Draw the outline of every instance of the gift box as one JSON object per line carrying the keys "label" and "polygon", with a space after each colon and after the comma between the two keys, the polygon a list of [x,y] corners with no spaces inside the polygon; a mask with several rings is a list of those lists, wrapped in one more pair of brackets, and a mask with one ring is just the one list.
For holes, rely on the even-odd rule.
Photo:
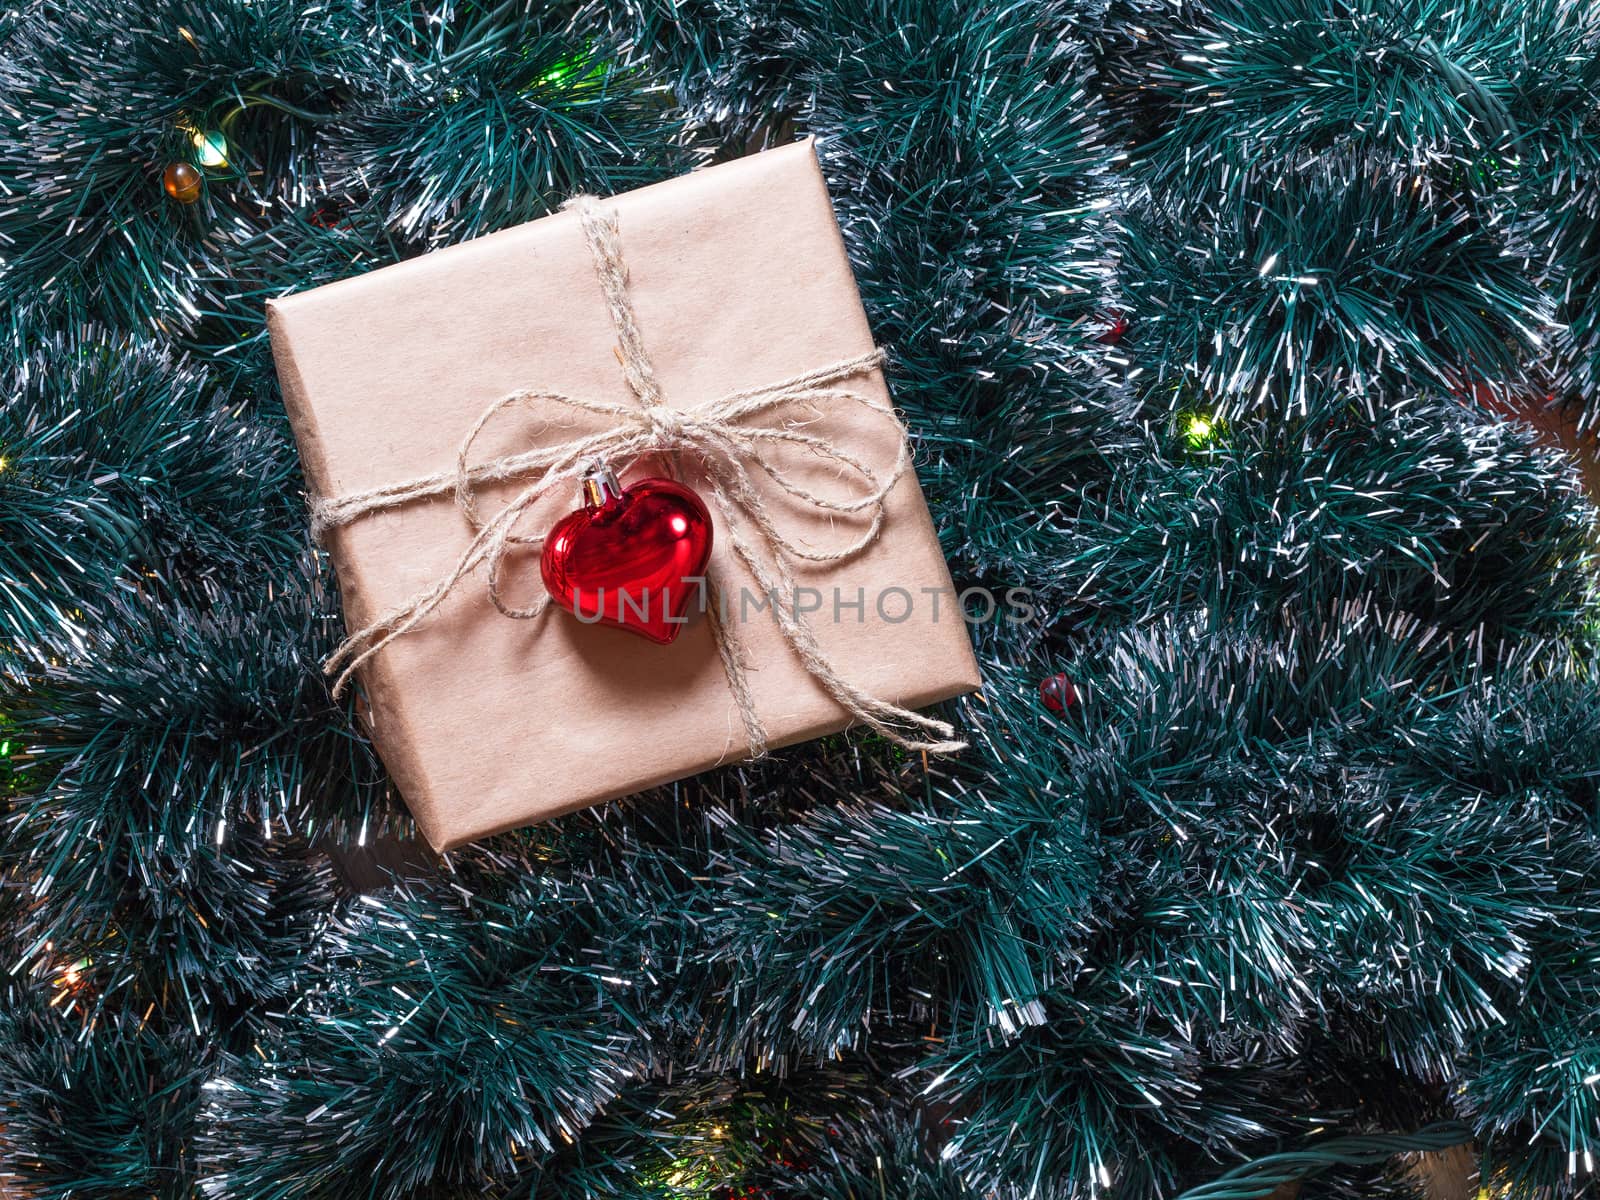
{"label": "gift box", "polygon": [[[359,664],[373,741],[426,838],[439,850],[744,759],[759,738],[774,748],[838,731],[887,705],[921,708],[980,686],[970,638],[914,472],[894,473],[904,446],[814,151],[807,141],[716,166],[270,303],[267,324],[312,500],[334,513],[341,498],[366,497],[321,532],[337,572],[348,627],[356,632],[440,589],[495,529],[503,529],[492,599],[483,555],[404,629]],[[572,448],[587,438],[624,451],[621,483],[667,474],[708,499],[712,530],[708,587],[669,645],[538,605],[542,532],[581,503]],[[370,498],[407,481],[439,480],[465,469],[472,478],[471,513],[451,486],[391,503]],[[603,273],[595,231],[604,220],[616,261]],[[642,400],[634,357],[647,357],[650,393]],[[634,422],[630,413],[648,402],[668,419]],[[851,510],[854,500],[892,480],[873,504]],[[525,498],[549,472],[560,477],[531,503]],[[483,428],[463,457],[462,441],[481,420]],[[740,446],[763,461],[738,463]]]}

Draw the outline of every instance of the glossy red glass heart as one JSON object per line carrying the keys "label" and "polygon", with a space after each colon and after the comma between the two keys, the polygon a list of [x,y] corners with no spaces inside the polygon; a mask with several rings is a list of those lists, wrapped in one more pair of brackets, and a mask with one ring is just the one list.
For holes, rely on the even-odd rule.
{"label": "glossy red glass heart", "polygon": [[614,476],[586,482],[586,506],[557,522],[547,538],[540,563],[544,584],[552,599],[588,624],[604,624],[626,629],[661,644],[670,644],[684,627],[689,606],[704,594],[703,575],[712,547],[712,523],[706,506],[693,491],[669,479],[647,478],[617,491]]}

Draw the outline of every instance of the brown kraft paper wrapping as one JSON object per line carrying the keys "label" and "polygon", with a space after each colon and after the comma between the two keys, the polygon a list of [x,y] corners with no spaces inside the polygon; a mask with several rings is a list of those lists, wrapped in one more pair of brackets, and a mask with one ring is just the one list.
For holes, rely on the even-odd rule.
{"label": "brown kraft paper wrapping", "polygon": [[[509,620],[491,606],[480,570],[417,628],[385,648],[361,670],[375,744],[427,840],[440,850],[742,759],[748,743],[706,620],[697,613],[670,647],[622,631],[583,623],[554,607],[537,620]],[[526,386],[620,404],[637,404],[619,371],[614,330],[575,213],[567,212],[268,304],[272,348],[311,492],[337,496],[453,468],[461,439],[491,401]],[[615,197],[634,308],[666,402],[685,411],[737,390],[766,385],[870,351],[873,343],[814,153],[805,141]],[[972,647],[920,489],[909,471],[889,494],[884,533],[856,557],[835,564],[790,563],[807,606],[819,641],[841,676],[881,699],[917,708],[979,688]],[[446,575],[471,539],[471,528],[447,496],[365,516],[326,534],[350,629],[357,629]],[[710,575],[722,583],[759,715],[774,748],[842,730],[850,718],[799,663],[730,547],[718,515]],[[844,402],[769,415],[844,446],[881,473],[893,468],[899,431],[866,407]],[[551,406],[508,410],[476,448],[486,458],[571,439],[603,419]],[[792,501],[752,468],[774,521],[795,541],[818,548],[845,545],[860,528]],[[844,496],[851,482],[794,452],[782,467],[815,490]],[[540,587],[536,554],[509,563],[508,601],[525,605]],[[522,528],[540,531],[580,503],[576,492],[544,502]],[[886,402],[885,382],[876,370],[841,385]],[[486,487],[479,503],[491,513],[520,486]],[[662,473],[646,461],[622,480]],[[683,459],[684,482],[697,486],[694,462]]]}

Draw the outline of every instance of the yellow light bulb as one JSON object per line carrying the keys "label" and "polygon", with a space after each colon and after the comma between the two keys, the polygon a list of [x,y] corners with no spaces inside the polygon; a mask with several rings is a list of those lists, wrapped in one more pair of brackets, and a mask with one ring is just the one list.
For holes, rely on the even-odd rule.
{"label": "yellow light bulb", "polygon": [[228,144],[223,134],[216,131],[195,130],[191,139],[196,152],[196,160],[202,167],[215,168],[227,165]]}
{"label": "yellow light bulb", "polygon": [[1195,414],[1187,417],[1184,421],[1182,427],[1184,439],[1191,449],[1199,449],[1204,447],[1218,435],[1220,426],[1216,419],[1200,414]]}

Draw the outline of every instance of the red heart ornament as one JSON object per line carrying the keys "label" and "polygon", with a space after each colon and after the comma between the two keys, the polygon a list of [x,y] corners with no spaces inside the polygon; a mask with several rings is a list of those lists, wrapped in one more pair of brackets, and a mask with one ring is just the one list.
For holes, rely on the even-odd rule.
{"label": "red heart ornament", "polygon": [[706,506],[693,491],[670,479],[648,478],[621,489],[614,474],[601,467],[584,478],[584,507],[560,520],[548,535],[541,558],[542,579],[551,598],[587,624],[604,624],[628,630],[660,644],[670,644],[683,628],[690,603],[705,590],[702,577],[712,549],[712,523]]}

